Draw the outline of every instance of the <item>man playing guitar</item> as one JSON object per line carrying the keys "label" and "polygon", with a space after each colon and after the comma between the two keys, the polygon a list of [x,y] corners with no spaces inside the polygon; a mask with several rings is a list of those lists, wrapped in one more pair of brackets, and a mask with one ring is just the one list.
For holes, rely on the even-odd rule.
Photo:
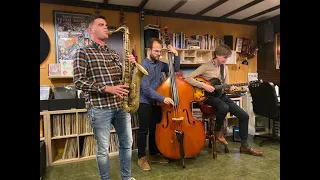
{"label": "man playing guitar", "polygon": [[[236,116],[239,120],[239,129],[241,141],[240,152],[250,154],[256,156],[262,156],[263,152],[256,151],[252,149],[249,145],[247,141],[248,135],[248,128],[249,118],[248,114],[235,103],[224,93],[220,97],[210,96],[203,102],[215,108],[216,110],[216,121],[214,129],[215,133],[216,140],[223,144],[228,144],[226,140],[222,135],[221,130],[226,116],[228,112]],[[215,48],[214,57],[211,61],[203,64],[194,71],[187,75],[185,75],[185,79],[188,83],[197,88],[202,88],[208,92],[212,93],[216,90],[213,86],[194,79],[199,76],[208,81],[214,78],[217,78],[221,80],[222,84],[228,84],[229,79],[228,72],[228,66],[224,65],[229,57],[231,56],[232,52],[229,46],[225,45],[221,45]],[[228,91],[235,91],[235,86],[231,86]],[[222,77],[221,74],[225,74]],[[224,69],[219,70],[223,67]]]}

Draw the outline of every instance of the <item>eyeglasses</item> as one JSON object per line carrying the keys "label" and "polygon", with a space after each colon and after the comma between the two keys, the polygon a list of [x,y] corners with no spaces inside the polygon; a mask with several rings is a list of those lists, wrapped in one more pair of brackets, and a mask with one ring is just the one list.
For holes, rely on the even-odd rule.
{"label": "eyeglasses", "polygon": [[157,53],[161,53],[161,50],[152,50],[152,51]]}

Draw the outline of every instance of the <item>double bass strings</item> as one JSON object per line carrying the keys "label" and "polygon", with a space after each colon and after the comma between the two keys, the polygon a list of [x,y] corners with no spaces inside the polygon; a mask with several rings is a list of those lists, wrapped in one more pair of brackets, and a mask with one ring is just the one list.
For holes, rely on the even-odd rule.
{"label": "double bass strings", "polygon": [[179,106],[179,94],[176,88],[176,82],[173,63],[173,57],[172,59],[173,54],[170,52],[168,52],[169,69],[169,73],[171,77],[170,79],[171,79],[170,83],[171,95],[174,102],[173,108],[174,110],[174,117],[180,117],[179,114],[179,110],[178,112]]}

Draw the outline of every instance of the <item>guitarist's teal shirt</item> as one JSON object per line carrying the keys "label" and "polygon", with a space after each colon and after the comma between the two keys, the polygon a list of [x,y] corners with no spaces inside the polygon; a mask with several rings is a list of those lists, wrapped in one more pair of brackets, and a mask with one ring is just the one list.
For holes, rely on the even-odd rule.
{"label": "guitarist's teal shirt", "polygon": [[[185,80],[186,81],[193,86],[200,88],[202,88],[203,84],[203,83],[196,80],[193,78],[200,76],[206,80],[208,81],[212,79],[213,78],[219,78],[221,81],[220,72],[220,66],[215,66],[215,65],[212,60],[209,61],[203,64],[194,71],[189,74],[187,74],[184,76]],[[224,66],[224,74],[225,78],[224,84],[228,84],[229,82],[228,68],[225,64]]]}

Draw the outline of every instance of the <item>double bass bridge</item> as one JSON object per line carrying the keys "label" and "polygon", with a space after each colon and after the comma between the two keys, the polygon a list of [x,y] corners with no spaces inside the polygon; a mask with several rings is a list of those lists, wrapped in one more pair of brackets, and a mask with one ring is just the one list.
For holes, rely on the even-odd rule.
{"label": "double bass bridge", "polygon": [[184,120],[184,117],[175,117],[171,119],[175,122],[179,122]]}

